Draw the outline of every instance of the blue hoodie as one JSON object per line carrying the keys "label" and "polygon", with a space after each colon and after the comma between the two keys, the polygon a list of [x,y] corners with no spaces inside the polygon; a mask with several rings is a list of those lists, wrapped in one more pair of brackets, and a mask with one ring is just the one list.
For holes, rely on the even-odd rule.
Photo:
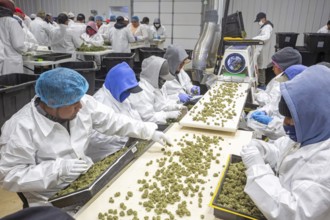
{"label": "blue hoodie", "polygon": [[105,87],[109,90],[112,95],[117,101],[122,102],[131,94],[128,90],[138,86],[138,83],[136,79],[134,71],[131,68],[126,62],[123,62],[119,64],[110,69],[110,70],[107,75],[104,83]]}
{"label": "blue hoodie", "polygon": [[308,68],[302,73],[295,77],[294,79],[284,83],[281,83],[280,87],[282,95],[289,109],[294,121],[297,139],[297,142],[304,146],[320,142],[330,138],[330,85],[330,69],[321,65],[316,65]]}

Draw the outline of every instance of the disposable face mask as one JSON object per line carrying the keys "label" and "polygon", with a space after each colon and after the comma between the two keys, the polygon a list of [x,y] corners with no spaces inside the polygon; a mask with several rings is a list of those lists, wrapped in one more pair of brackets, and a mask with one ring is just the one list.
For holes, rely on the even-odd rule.
{"label": "disposable face mask", "polygon": [[261,21],[260,20],[258,24],[261,26],[263,25],[263,22]]}
{"label": "disposable face mask", "polygon": [[286,133],[289,137],[291,139],[296,142],[297,142],[297,138],[295,128],[295,126],[287,125],[283,125],[283,127]]}
{"label": "disposable face mask", "polygon": [[160,24],[154,24],[154,26],[158,28],[159,26],[160,28]]}

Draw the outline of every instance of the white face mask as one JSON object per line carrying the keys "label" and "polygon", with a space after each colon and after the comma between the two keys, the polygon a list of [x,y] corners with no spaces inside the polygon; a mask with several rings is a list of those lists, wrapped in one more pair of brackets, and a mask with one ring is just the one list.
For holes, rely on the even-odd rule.
{"label": "white face mask", "polygon": [[160,28],[160,24],[154,24],[154,26],[158,28],[159,26]]}
{"label": "white face mask", "polygon": [[261,26],[263,25],[263,22],[261,21],[260,20],[258,24]]}

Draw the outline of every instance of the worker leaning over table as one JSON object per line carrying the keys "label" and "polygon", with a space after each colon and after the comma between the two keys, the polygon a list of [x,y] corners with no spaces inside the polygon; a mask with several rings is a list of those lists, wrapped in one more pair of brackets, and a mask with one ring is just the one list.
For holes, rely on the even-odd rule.
{"label": "worker leaning over table", "polygon": [[[134,71],[130,67],[126,62],[123,62],[110,69],[105,79],[103,86],[95,93],[93,97],[98,101],[113,109],[114,112],[123,114],[133,119],[142,121],[142,120],[137,110],[132,108],[131,103],[128,98],[132,93],[140,93],[142,90],[139,85],[136,79]],[[129,139],[128,137],[111,136],[100,133],[101,132],[94,131],[91,136],[91,139],[86,154],[91,157],[94,162],[98,161],[109,155],[114,153],[124,147],[127,143]]]}
{"label": "worker leaning over table", "polygon": [[189,57],[185,50],[181,46],[175,45],[169,45],[164,55],[164,57],[167,61],[169,65],[169,70],[172,75],[175,75],[175,79],[171,81],[165,83],[162,89],[169,99],[175,102],[184,103],[189,102],[193,95],[200,95],[200,87],[193,85],[189,76],[184,70],[183,68],[186,63],[190,62]]}
{"label": "worker leaning over table", "polygon": [[166,95],[161,90],[165,82],[175,79],[174,75],[169,72],[169,66],[167,60],[163,58],[155,56],[151,56],[143,60],[142,65],[142,70],[140,74],[140,79],[139,86],[144,90],[140,93],[131,95],[129,99],[133,108],[137,110],[141,116],[142,120],[147,121],[154,122],[158,124],[166,124],[166,119],[177,119],[181,114],[181,110],[185,108],[182,104],[170,103]]}
{"label": "worker leaning over table", "polygon": [[6,122],[2,128],[2,134],[0,138],[1,157],[0,162],[0,183],[4,189],[16,192],[23,192],[31,206],[40,205],[48,205],[47,200],[59,190],[67,186],[92,165],[92,161],[85,153],[91,133],[94,129],[104,134],[126,136],[144,139],[151,139],[161,143],[170,141],[165,134],[156,130],[156,124],[137,121],[120,114],[116,114],[113,110],[86,94],[88,83],[80,74],[73,70],[65,68],[57,68],[43,73],[36,82],[36,96],[26,105]]}
{"label": "worker leaning over table", "polygon": [[249,145],[243,147],[241,154],[243,162],[247,168],[247,182],[244,190],[250,197],[268,220],[281,220],[285,219],[296,220],[321,220],[330,219],[330,174],[329,170],[330,164],[330,111],[328,107],[330,104],[329,93],[330,95],[330,69],[324,66],[316,65],[307,69],[292,80],[287,82],[281,83],[280,87],[282,96],[279,106],[279,111],[285,118],[283,124],[284,129],[288,135],[278,139],[273,143],[269,143],[259,140],[252,140]]}

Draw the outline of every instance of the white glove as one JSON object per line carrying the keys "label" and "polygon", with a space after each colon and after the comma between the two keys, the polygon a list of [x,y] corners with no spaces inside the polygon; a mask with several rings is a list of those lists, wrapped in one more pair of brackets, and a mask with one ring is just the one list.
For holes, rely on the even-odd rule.
{"label": "white glove", "polygon": [[75,180],[80,175],[88,170],[88,166],[86,162],[87,161],[76,159],[63,159],[61,163],[60,176],[63,180],[67,182],[71,182]]}
{"label": "white glove", "polygon": [[181,111],[168,111],[170,112],[166,112],[166,119],[176,119],[181,115]]}
{"label": "white glove", "polygon": [[243,162],[247,169],[248,169],[254,165],[261,164],[265,164],[265,163],[257,147],[249,145],[244,145],[240,154],[242,158]]}
{"label": "white glove", "polygon": [[173,145],[171,140],[162,132],[158,131],[155,131],[154,134],[153,134],[151,139],[156,142],[161,143],[159,144],[165,145],[167,143],[169,145]]}

